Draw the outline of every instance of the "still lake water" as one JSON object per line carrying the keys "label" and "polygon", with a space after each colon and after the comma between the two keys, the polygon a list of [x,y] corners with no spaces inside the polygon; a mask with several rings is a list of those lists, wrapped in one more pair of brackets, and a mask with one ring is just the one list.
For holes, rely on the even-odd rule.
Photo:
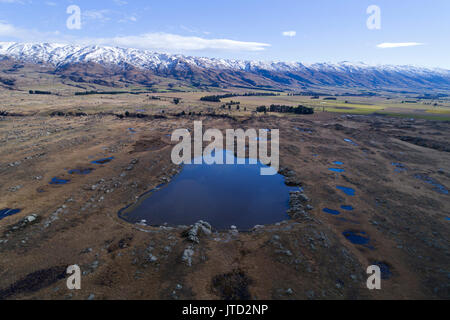
{"label": "still lake water", "polygon": [[[270,176],[260,176],[260,169],[265,166],[259,162],[255,165],[249,164],[247,160],[246,164],[222,165],[217,164],[185,165],[179,174],[171,181],[165,185],[150,191],[142,196],[137,203],[121,210],[119,216],[129,222],[138,223],[145,219],[147,225],[162,225],[166,223],[171,226],[190,225],[202,220],[209,222],[213,227],[219,230],[229,229],[233,224],[240,230],[248,230],[257,225],[271,224],[289,219],[286,212],[289,207],[289,191],[299,189],[286,186],[284,182],[284,176],[277,174]],[[233,155],[228,150],[226,154]],[[235,164],[237,158],[234,157]]]}

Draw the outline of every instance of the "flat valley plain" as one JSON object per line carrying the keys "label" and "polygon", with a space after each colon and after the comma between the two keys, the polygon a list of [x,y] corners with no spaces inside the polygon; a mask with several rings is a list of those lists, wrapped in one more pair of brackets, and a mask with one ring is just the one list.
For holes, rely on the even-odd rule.
{"label": "flat valley plain", "polygon": [[[0,89],[3,114],[0,118],[0,208],[15,208],[23,210],[0,221],[0,299],[450,299],[449,223],[450,149],[450,100],[409,102],[414,96],[393,94],[371,97],[338,96],[336,100],[313,99],[309,96],[256,96],[227,98],[218,103],[200,101],[201,96],[225,93],[209,91],[177,92],[191,88],[177,88],[167,92],[131,94],[102,94],[75,96],[73,92],[84,91],[71,84],[52,83],[52,78],[18,80],[22,90]],[[193,120],[202,120],[205,128],[232,129],[262,128],[280,129],[280,160],[283,173],[303,187],[311,210],[291,213],[292,219],[268,226],[257,227],[249,232],[230,230],[199,234],[199,243],[186,239],[187,227],[133,225],[117,217],[119,210],[135,201],[143,193],[171,180],[182,168],[172,164],[170,156],[173,145],[169,136],[177,128],[193,128]],[[296,115],[273,113],[255,113],[256,107],[270,104],[305,105],[315,107],[315,115]],[[383,267],[382,290],[368,290],[366,268],[373,263]],[[82,289],[71,291],[66,288],[66,267],[76,264],[82,269]],[[368,240],[365,244],[351,243],[348,234],[356,234]],[[328,171],[335,161],[342,162],[343,173]],[[46,90],[59,93],[50,95],[29,94],[28,90]],[[240,102],[240,109],[220,107],[231,100]],[[346,195],[336,186],[346,186],[355,190],[355,196]],[[94,169],[88,174],[69,174],[73,169]],[[95,165],[91,161],[114,157],[110,162]],[[54,177],[70,182],[63,184],[49,184]],[[326,214],[324,208],[340,210],[340,215]],[[346,211],[339,208],[350,204],[355,210]],[[91,89],[106,90],[100,86],[91,85]],[[174,98],[182,98],[176,105]]]}

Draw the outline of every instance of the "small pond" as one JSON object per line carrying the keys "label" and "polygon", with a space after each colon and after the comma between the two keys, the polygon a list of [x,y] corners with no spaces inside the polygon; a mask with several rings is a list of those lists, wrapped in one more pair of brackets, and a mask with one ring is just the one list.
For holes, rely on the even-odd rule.
{"label": "small pond", "polygon": [[92,168],[83,168],[81,169],[74,169],[68,170],[68,173],[72,175],[74,174],[79,175],[86,175],[90,174],[93,170]]}
{"label": "small pond", "polygon": [[345,169],[337,168],[330,168],[327,170],[337,173],[341,173],[345,172]]}
{"label": "small pond", "polygon": [[49,184],[54,185],[63,185],[68,183],[71,181],[68,179],[64,179],[56,177],[54,177],[49,183]]}
{"label": "small pond", "polygon": [[21,209],[14,209],[7,208],[3,209],[0,209],[0,220],[1,220],[9,216],[11,216],[20,212],[21,212]]}
{"label": "small pond", "polygon": [[323,212],[333,215],[340,215],[340,212],[337,210],[326,208],[325,209],[324,207]]}
{"label": "small pond", "polygon": [[[260,175],[260,168],[265,166],[261,163],[249,164],[247,159],[246,164],[223,165],[217,164],[185,165],[179,174],[169,183],[152,190],[141,196],[138,202],[123,209],[119,212],[119,216],[130,223],[138,223],[144,220],[147,225],[160,225],[167,224],[171,226],[186,225],[191,225],[200,220],[208,221],[217,230],[228,230],[232,225],[243,231],[251,229],[256,225],[271,224],[289,219],[286,212],[289,207],[289,192],[300,189],[286,186],[284,182],[284,176],[278,174],[267,176]],[[234,155],[227,151],[222,154]],[[236,164],[237,158],[233,157]]]}
{"label": "small pond", "polygon": [[106,157],[108,158],[104,158],[96,160],[91,162],[93,164],[105,164],[110,162],[115,158],[113,157]]}
{"label": "small pond", "polygon": [[370,242],[370,239],[366,232],[362,231],[356,231],[351,230],[343,232],[343,234],[347,240],[354,244],[366,245],[367,244]]}
{"label": "small pond", "polygon": [[355,196],[355,190],[353,188],[341,186],[337,186],[336,188],[342,191],[347,195],[351,196]]}

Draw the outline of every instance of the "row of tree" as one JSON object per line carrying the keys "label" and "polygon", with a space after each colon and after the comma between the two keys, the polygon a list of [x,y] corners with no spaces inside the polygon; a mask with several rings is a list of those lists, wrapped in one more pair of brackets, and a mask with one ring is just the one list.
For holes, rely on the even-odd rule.
{"label": "row of tree", "polygon": [[201,101],[216,102],[221,102],[221,99],[229,98],[233,97],[242,96],[246,97],[247,96],[279,96],[280,94],[281,93],[263,92],[249,92],[241,94],[232,93],[220,95],[215,95],[205,96],[200,98]]}
{"label": "row of tree", "polygon": [[36,90],[32,91],[34,90],[29,90],[29,94],[37,94],[46,95],[50,95],[53,94],[49,91],[44,91]]}
{"label": "row of tree", "polygon": [[221,102],[221,99],[229,98],[237,96],[236,94],[225,94],[223,95],[215,95],[205,96],[200,98],[201,101],[216,102]]}
{"label": "row of tree", "polygon": [[284,105],[276,105],[272,104],[268,109],[266,106],[263,106],[257,107],[256,111],[259,112],[265,112],[263,113],[270,112],[286,113],[303,114],[314,114],[314,109],[309,107],[307,107],[300,105],[296,107]]}

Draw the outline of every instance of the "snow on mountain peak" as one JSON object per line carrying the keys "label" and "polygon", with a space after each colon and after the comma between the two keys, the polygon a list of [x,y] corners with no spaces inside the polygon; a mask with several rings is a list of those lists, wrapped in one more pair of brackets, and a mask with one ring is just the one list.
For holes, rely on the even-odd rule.
{"label": "snow on mountain peak", "polygon": [[[102,64],[110,64],[121,65],[126,63],[138,68],[148,69],[152,70],[166,68],[176,62],[180,62],[189,65],[209,69],[224,69],[244,71],[261,70],[280,72],[298,71],[308,67],[315,70],[346,71],[350,71],[375,68],[392,71],[402,71],[409,70],[414,72],[439,71],[409,66],[381,66],[373,67],[361,62],[355,63],[346,61],[336,64],[326,63],[302,64],[298,62],[274,62],[233,60],[216,58],[196,57],[177,55],[155,53],[150,51],[134,49],[92,45],[90,46],[71,45],[52,43],[28,43],[0,42],[0,54],[25,61],[47,63],[57,66],[70,63],[91,62]],[[446,71],[448,74],[448,70],[438,70],[441,72]]]}

